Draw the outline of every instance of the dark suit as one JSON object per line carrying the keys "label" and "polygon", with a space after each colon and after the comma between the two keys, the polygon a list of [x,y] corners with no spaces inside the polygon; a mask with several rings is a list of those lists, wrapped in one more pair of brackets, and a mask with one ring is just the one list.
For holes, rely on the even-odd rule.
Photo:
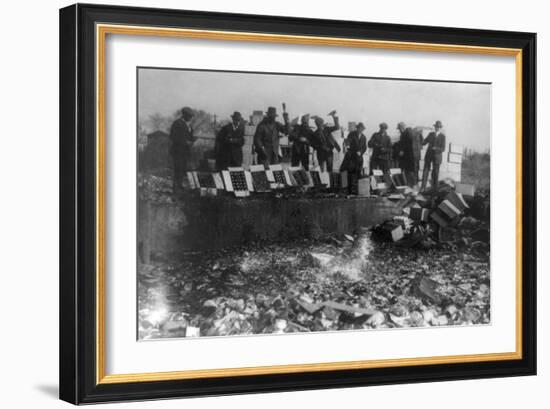
{"label": "dark suit", "polygon": [[333,150],[335,149],[339,152],[342,150],[332,135],[332,133],[340,128],[338,118],[334,116],[335,126],[325,126],[321,129],[319,128],[314,131],[311,144],[314,148],[316,150],[318,162],[321,169],[330,172],[333,170]]}
{"label": "dark suit", "polygon": [[381,169],[384,173],[388,172],[392,151],[392,146],[391,141],[389,137],[386,132],[375,132],[371,137],[368,143],[368,147],[373,149],[373,151],[370,160],[370,167],[371,171],[374,169]]}
{"label": "dark suit", "polygon": [[442,133],[436,134],[435,132],[431,132],[423,142],[423,145],[428,145],[424,160],[424,167],[422,179],[422,185],[421,190],[425,190],[430,169],[432,172],[432,188],[436,188],[439,178],[439,169],[442,162],[442,154],[445,150],[446,144],[446,136]]}
{"label": "dark suit", "polygon": [[401,134],[399,142],[400,150],[403,154],[399,156],[399,165],[403,172],[406,176],[408,185],[412,187],[417,183],[421,148],[422,136],[409,127],[404,130]]}
{"label": "dark suit", "polygon": [[172,143],[170,149],[170,153],[173,159],[173,166],[174,170],[173,181],[173,189],[175,190],[181,187],[185,171],[187,171],[192,146],[196,139],[193,134],[193,129],[182,117],[173,122],[170,132],[170,139]]}
{"label": "dark suit", "polygon": [[313,131],[308,125],[300,124],[295,126],[288,139],[293,143],[291,153],[291,166],[297,166],[301,165],[305,170],[309,170],[309,160],[310,142],[313,136]]}
{"label": "dark suit", "polygon": [[239,124],[236,128],[233,123],[229,123],[221,128],[216,138],[216,166],[218,170],[226,169],[228,167],[238,167],[242,166],[243,158],[242,148],[244,144],[244,124]]}
{"label": "dark suit", "polygon": [[254,149],[258,156],[258,162],[266,165],[279,163],[280,160],[279,155],[279,143],[280,133],[288,134],[288,125],[284,125],[277,121],[271,122],[265,119],[258,124],[254,137]]}
{"label": "dark suit", "polygon": [[367,143],[365,135],[356,131],[352,131],[348,135],[346,142],[348,149],[340,168],[340,171],[348,171],[348,187],[349,193],[357,193],[357,184],[363,168],[363,156],[367,149]]}

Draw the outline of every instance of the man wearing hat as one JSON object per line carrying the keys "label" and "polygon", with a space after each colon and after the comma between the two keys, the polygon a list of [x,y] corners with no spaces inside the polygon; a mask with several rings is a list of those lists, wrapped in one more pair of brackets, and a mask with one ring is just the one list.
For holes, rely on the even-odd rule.
{"label": "man wearing hat", "polygon": [[363,156],[367,149],[367,143],[365,135],[363,133],[365,126],[361,121],[357,125],[355,130],[349,133],[345,142],[348,147],[347,151],[340,167],[340,171],[348,171],[348,187],[349,193],[353,193],[357,194],[357,187],[358,179],[360,178],[363,167]]}
{"label": "man wearing hat", "polygon": [[398,157],[399,166],[405,176],[410,187],[414,187],[418,181],[418,176],[420,155],[422,139],[422,136],[417,134],[403,122],[399,122],[397,128],[400,133],[400,138],[398,144],[399,148]]}
{"label": "man wearing hat", "polygon": [[277,115],[276,107],[269,107],[264,118],[258,125],[254,137],[254,149],[258,156],[258,163],[263,163],[266,167],[272,164],[276,164],[280,162],[279,153],[279,143],[280,133],[287,134],[289,133],[289,127],[288,114],[284,111],[283,116],[285,124],[284,125],[276,121]]}
{"label": "man wearing hat", "polygon": [[289,140],[293,143],[291,153],[291,164],[293,167],[301,165],[305,170],[309,170],[309,159],[310,145],[313,134],[313,130],[309,126],[310,114],[306,114],[300,117],[300,124],[295,125],[289,136]]}
{"label": "man wearing hat", "polygon": [[389,165],[391,157],[392,149],[390,137],[388,136],[387,131],[388,125],[383,122],[379,126],[379,131],[373,134],[368,142],[368,147],[372,149],[372,154],[370,160],[370,170],[377,169],[382,170],[385,174],[389,169]]}
{"label": "man wearing hat", "polygon": [[170,139],[172,143],[170,149],[170,153],[173,159],[173,192],[175,193],[181,189],[184,174],[187,170],[188,164],[190,158],[191,148],[196,139],[193,134],[193,130],[191,126],[190,122],[194,115],[193,110],[189,107],[185,107],[181,109],[181,117],[175,120],[172,125],[170,131]]}
{"label": "man wearing hat", "polygon": [[432,189],[436,189],[439,178],[439,170],[442,159],[442,154],[445,150],[446,144],[446,136],[440,131],[443,127],[441,120],[437,120],[434,125],[434,131],[429,134],[423,142],[423,145],[428,145],[425,156],[422,180],[421,191],[425,191],[428,179],[428,175],[431,168],[432,184]]}
{"label": "man wearing hat", "polygon": [[336,115],[336,111],[333,111],[328,114],[334,119],[334,126],[327,126],[322,118],[317,116],[315,118],[315,124],[317,128],[312,136],[311,144],[316,151],[319,165],[322,171],[332,172],[333,168],[333,152],[335,148],[340,153],[341,148],[334,138],[332,133],[340,128],[339,123],[339,119]]}
{"label": "man wearing hat", "polygon": [[244,124],[240,112],[236,111],[231,116],[232,121],[221,128],[216,138],[215,155],[216,153],[216,166],[218,170],[222,170],[228,167],[238,167],[242,166],[243,158],[242,148],[244,144]]}

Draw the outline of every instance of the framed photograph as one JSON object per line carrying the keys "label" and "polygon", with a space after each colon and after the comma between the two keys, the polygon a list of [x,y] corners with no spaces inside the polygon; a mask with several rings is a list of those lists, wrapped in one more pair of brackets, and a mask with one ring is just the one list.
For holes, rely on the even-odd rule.
{"label": "framed photograph", "polygon": [[60,399],[77,404],[113,401],[329,388],[536,374],[535,72],[536,34],[528,33],[92,5],[74,5],[60,10],[60,235]]}

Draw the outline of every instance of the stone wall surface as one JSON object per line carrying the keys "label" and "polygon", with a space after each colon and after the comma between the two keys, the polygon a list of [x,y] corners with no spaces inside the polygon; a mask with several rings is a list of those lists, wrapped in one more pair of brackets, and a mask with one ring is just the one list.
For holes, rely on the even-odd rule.
{"label": "stone wall surface", "polygon": [[161,204],[142,200],[139,205],[139,236],[138,241],[142,261],[147,262],[149,255],[153,257],[176,257],[186,251],[199,250],[218,249],[247,244],[253,242],[276,242],[307,238],[318,238],[324,234],[350,234],[360,227],[369,227],[401,213],[399,205],[385,198],[376,197],[338,198],[291,198],[287,199],[265,198],[254,198],[238,199],[231,197],[197,197],[172,204]]}

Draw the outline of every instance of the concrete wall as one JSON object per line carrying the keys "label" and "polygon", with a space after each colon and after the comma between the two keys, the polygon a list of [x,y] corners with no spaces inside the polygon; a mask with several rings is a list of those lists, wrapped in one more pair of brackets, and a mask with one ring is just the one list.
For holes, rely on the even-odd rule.
{"label": "concrete wall", "polygon": [[144,262],[149,262],[147,257],[180,256],[184,250],[195,250],[218,249],[255,242],[272,242],[292,240],[303,238],[317,238],[324,233],[352,233],[356,228],[371,226],[400,213],[399,206],[385,198],[341,198],[289,199],[257,198],[238,199],[231,197],[222,197],[210,198],[195,198],[176,204],[160,204],[142,201],[139,205],[139,246]]}

